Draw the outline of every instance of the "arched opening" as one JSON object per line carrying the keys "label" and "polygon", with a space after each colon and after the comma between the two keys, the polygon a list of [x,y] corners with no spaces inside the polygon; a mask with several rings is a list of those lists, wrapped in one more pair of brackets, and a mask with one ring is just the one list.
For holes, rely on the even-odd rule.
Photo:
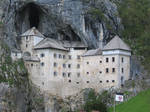
{"label": "arched opening", "polygon": [[30,57],[32,55],[28,52],[24,52],[23,55],[23,57]]}
{"label": "arched opening", "polygon": [[34,27],[38,28],[40,15],[40,12],[38,8],[35,4],[31,3],[28,5],[29,9],[29,18],[30,28]]}

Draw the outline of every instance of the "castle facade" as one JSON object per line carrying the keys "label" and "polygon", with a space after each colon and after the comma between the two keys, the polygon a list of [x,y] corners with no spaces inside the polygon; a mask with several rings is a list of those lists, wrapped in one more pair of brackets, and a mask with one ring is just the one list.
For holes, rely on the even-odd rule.
{"label": "castle facade", "polygon": [[[51,94],[61,96],[63,97],[75,94],[86,88],[92,88],[96,90],[96,91],[100,91],[104,89],[115,88],[120,88],[124,83],[124,81],[129,79],[130,73],[130,62],[131,50],[128,45],[123,42],[117,35],[111,40],[105,46],[101,45],[99,46],[103,46],[96,49],[88,50],[88,46],[82,42],[76,41],[71,41],[73,42],[62,40],[58,40],[50,38],[45,38],[36,28],[32,28],[21,35],[21,46],[22,56],[25,62],[27,68],[30,75],[29,77],[34,84],[43,91],[45,91]],[[17,56],[12,54],[12,57]],[[102,44],[102,42],[99,43]],[[19,56],[20,58],[20,53]]]}

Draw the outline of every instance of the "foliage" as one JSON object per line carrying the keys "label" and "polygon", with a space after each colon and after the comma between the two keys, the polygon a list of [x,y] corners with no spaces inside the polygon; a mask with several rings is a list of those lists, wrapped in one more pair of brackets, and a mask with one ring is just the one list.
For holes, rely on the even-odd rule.
{"label": "foliage", "polygon": [[105,105],[102,101],[102,99],[101,95],[97,94],[96,94],[94,90],[91,90],[88,95],[88,98],[85,103],[84,107],[85,111],[90,112],[93,110],[99,110],[101,112],[107,112],[107,110],[106,103]]}
{"label": "foliage", "polygon": [[[139,94],[128,101],[123,103],[116,106],[116,112],[149,112],[150,110],[149,106],[150,108],[150,98],[149,100],[150,96],[150,89],[145,91],[144,91],[140,93]],[[113,108],[111,108],[110,107],[109,112],[113,112]]]}
{"label": "foliage", "polygon": [[150,67],[150,56],[149,58],[150,50],[150,20],[149,22],[150,18],[150,0],[124,0],[118,5],[119,7],[119,15],[121,16],[123,25],[124,25],[124,30],[122,33],[122,35],[129,44],[129,46],[130,44],[134,54],[138,55],[141,59],[141,60],[145,66],[145,67],[148,71]]}

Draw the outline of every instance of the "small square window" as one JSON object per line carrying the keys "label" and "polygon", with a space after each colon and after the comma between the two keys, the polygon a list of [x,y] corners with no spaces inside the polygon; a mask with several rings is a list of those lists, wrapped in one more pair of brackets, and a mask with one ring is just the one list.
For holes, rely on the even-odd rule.
{"label": "small square window", "polygon": [[28,44],[26,44],[26,49],[28,46]]}
{"label": "small square window", "polygon": [[109,69],[107,67],[106,69],[106,73],[109,73]]}
{"label": "small square window", "polygon": [[31,67],[33,67],[33,64],[31,64]]}
{"label": "small square window", "polygon": [[57,72],[55,70],[54,75],[55,76],[57,76]]}
{"label": "small square window", "polygon": [[99,82],[102,83],[102,81]]}
{"label": "small square window", "polygon": [[124,68],[122,68],[122,73],[124,73]]}
{"label": "small square window", "polygon": [[55,52],[54,54],[54,58],[57,58],[57,54]]}
{"label": "small square window", "polygon": [[59,56],[60,60],[62,57],[62,55],[60,53]]}
{"label": "small square window", "polygon": [[77,55],[77,59],[80,59],[80,57],[81,56]]}
{"label": "small square window", "polygon": [[115,81],[116,80],[112,80],[113,84]]}
{"label": "small square window", "polygon": [[102,72],[103,71],[99,71],[100,75]]}
{"label": "small square window", "polygon": [[109,62],[109,58],[106,58],[106,62]]}
{"label": "small square window", "polygon": [[63,55],[63,59],[66,59],[66,57],[67,56]]}
{"label": "small square window", "polygon": [[71,68],[71,64],[68,64],[68,68]]}
{"label": "small square window", "polygon": [[79,82],[77,82],[75,83],[79,84]]}
{"label": "small square window", "polygon": [[115,62],[115,57],[112,57],[112,62]]}
{"label": "small square window", "polygon": [[63,77],[66,77],[66,73],[63,72],[62,76],[63,74]]}
{"label": "small square window", "polygon": [[112,72],[114,73],[115,72],[115,68],[112,68]]}
{"label": "small square window", "polygon": [[86,73],[89,74],[89,72]]}
{"label": "small square window", "polygon": [[80,73],[77,73],[77,77],[80,77]]}
{"label": "small square window", "polygon": [[80,68],[80,64],[77,64],[77,68]]}
{"label": "small square window", "polygon": [[71,80],[67,81],[70,83],[71,83]]}
{"label": "small square window", "polygon": [[44,62],[43,63],[42,61],[41,66],[44,66]]}
{"label": "small square window", "polygon": [[102,61],[99,62],[102,63]]}
{"label": "small square window", "polygon": [[69,55],[69,59],[72,59],[71,55]]}
{"label": "small square window", "polygon": [[66,64],[63,64],[63,68],[66,68]]}
{"label": "small square window", "polygon": [[44,57],[45,56],[43,52],[41,55],[40,53],[40,57]]}
{"label": "small square window", "polygon": [[71,77],[71,73],[69,71],[68,76],[69,77]]}
{"label": "small square window", "polygon": [[109,80],[106,80],[107,83],[109,83]]}
{"label": "small square window", "polygon": [[89,83],[89,81],[86,82]]}
{"label": "small square window", "polygon": [[57,67],[57,63],[55,61],[54,63],[54,67]]}
{"label": "small square window", "polygon": [[122,56],[121,61],[122,59],[122,64],[124,62],[124,58]]}

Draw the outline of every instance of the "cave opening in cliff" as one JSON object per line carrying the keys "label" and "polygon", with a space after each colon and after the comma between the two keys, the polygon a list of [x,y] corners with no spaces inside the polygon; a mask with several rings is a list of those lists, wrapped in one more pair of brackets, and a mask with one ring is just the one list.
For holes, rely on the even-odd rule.
{"label": "cave opening in cliff", "polygon": [[34,27],[38,28],[39,23],[40,19],[39,21],[40,17],[40,12],[38,8],[35,4],[31,3],[28,5],[29,9],[29,18],[30,28]]}

